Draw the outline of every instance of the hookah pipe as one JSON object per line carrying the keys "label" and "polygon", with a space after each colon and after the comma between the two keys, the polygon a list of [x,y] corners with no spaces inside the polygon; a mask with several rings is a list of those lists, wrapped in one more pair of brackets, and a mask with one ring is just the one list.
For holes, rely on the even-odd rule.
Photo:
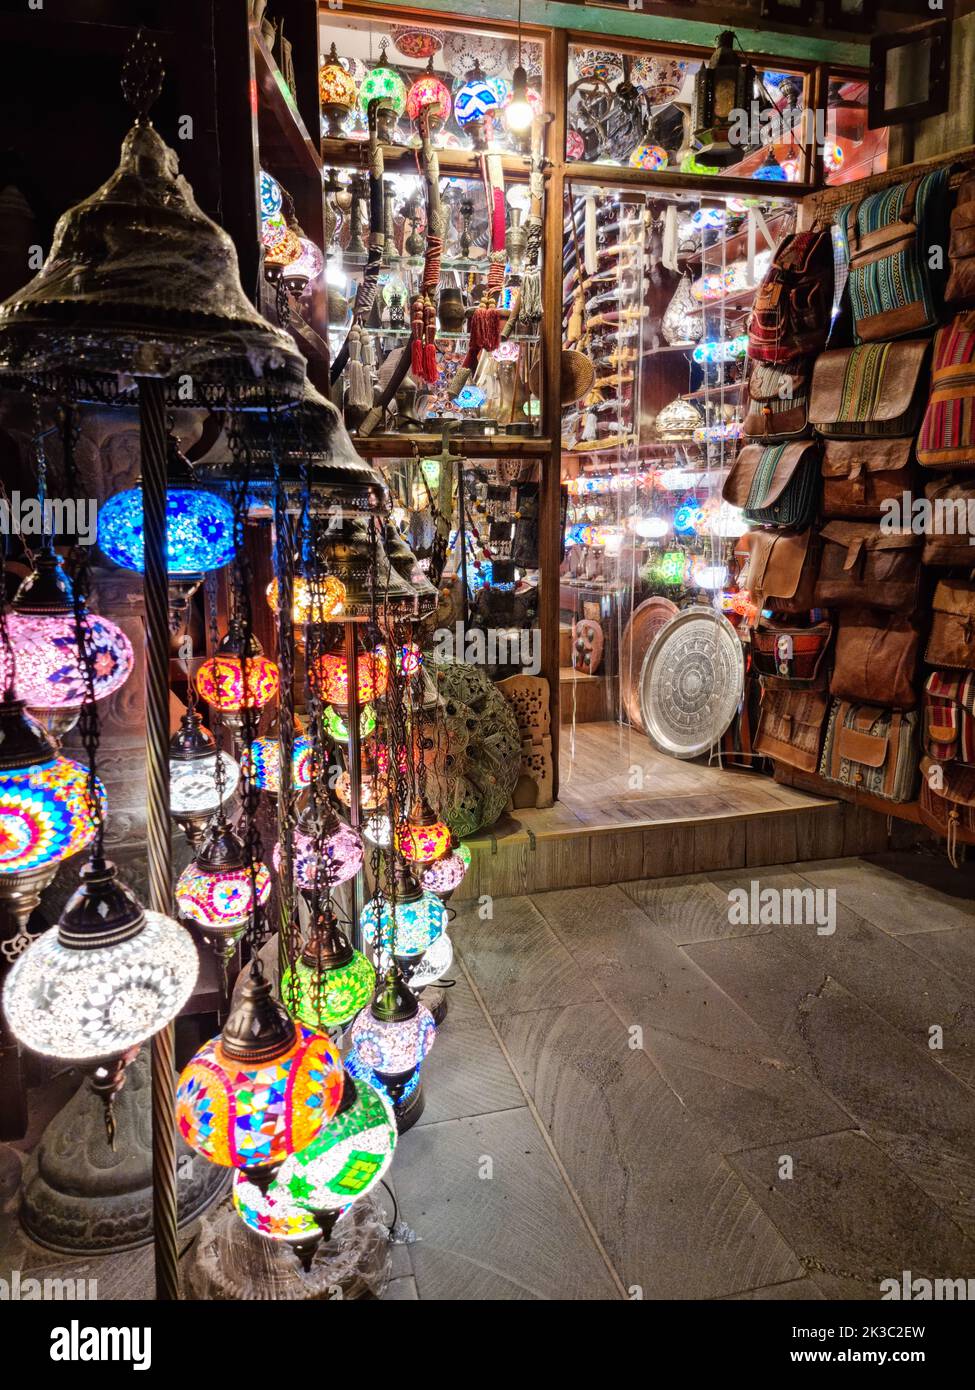
{"label": "hookah pipe", "polygon": [[482,173],[490,215],[491,237],[490,266],[481,302],[471,316],[468,352],[450,384],[450,397],[454,399],[473,377],[481,350],[493,351],[499,347],[501,339],[498,302],[503,285],[506,255],[505,250],[505,209],[502,167],[500,157],[496,155],[482,156]]}
{"label": "hookah pipe", "polygon": [[421,142],[421,155],[426,195],[426,237],[421,288],[411,304],[411,340],[400,352],[378,400],[368,412],[359,427],[359,435],[367,438],[374,430],[409,373],[418,381],[435,382],[438,374],[435,344],[440,273],[444,233],[444,215],[439,186],[439,161],[430,136],[428,108],[423,108],[418,119]]}
{"label": "hookah pipe", "polygon": [[370,102],[367,110],[369,174],[369,219],[370,225],[367,263],[356,295],[351,326],[342,345],[331,364],[330,381],[333,386],[340,378],[348,362],[354,341],[360,337],[359,330],[371,311],[374,303],[385,243],[383,186],[384,180],[384,161],[382,147],[378,140],[378,113],[381,102],[377,99]]}

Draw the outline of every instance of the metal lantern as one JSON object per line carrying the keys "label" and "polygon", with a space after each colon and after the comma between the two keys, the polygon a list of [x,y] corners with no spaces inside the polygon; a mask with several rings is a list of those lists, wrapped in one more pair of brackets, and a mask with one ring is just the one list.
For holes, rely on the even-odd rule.
{"label": "metal lantern", "polygon": [[181,718],[180,725],[170,741],[169,775],[170,785],[170,813],[174,821],[181,826],[190,844],[195,848],[200,842],[209,819],[236,791],[240,775],[237,763],[224,751],[218,751],[214,737],[202,724],[201,716],[194,710],[187,710]]}
{"label": "metal lantern", "polygon": [[736,36],[733,31],[724,31],[718,35],[716,48],[707,62],[702,64],[695,78],[693,104],[693,134],[705,148],[696,154],[697,163],[707,167],[726,167],[740,161],[746,152],[744,148],[734,148],[729,141],[730,128],[737,112],[748,111],[755,94],[755,69],[735,51]]}

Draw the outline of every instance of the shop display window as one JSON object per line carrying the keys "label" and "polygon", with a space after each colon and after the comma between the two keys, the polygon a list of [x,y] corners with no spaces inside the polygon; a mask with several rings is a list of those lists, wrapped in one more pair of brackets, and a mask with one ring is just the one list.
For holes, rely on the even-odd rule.
{"label": "shop display window", "polygon": [[823,152],[823,179],[827,185],[837,185],[868,177],[885,171],[887,165],[888,129],[868,130],[868,84],[865,78],[832,74],[829,79]]}

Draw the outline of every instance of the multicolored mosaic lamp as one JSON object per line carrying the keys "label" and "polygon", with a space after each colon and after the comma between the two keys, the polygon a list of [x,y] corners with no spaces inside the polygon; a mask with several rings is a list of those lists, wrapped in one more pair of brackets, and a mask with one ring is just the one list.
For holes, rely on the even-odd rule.
{"label": "multicolored mosaic lamp", "polygon": [[431,55],[426,69],[412,82],[407,95],[406,106],[407,114],[414,123],[419,121],[421,113],[426,112],[430,123],[431,131],[444,124],[449,119],[452,108],[452,100],[449,88],[433,71],[433,56]]}
{"label": "multicolored mosaic lamp", "polygon": [[[345,595],[345,586],[336,576],[328,574],[310,579],[302,575],[295,575],[292,596],[292,618],[295,625],[320,624],[337,620],[342,614]],[[267,602],[274,612],[278,613],[278,582],[276,578],[271,580],[266,590]]]}
{"label": "multicolored mosaic lamp", "polygon": [[[322,700],[329,704],[348,707],[350,694],[348,664],[343,651],[324,652],[313,666],[313,676]],[[383,696],[388,688],[390,663],[384,647],[380,645],[371,652],[363,652],[358,655],[357,666],[357,687],[360,706]]]}
{"label": "multicolored mosaic lamp", "polygon": [[307,1148],[340,1107],[344,1091],[344,1073],[339,1052],[325,1035],[295,1024],[272,998],[269,981],[252,972],[243,985],[221,1033],[197,1052],[181,1073],[176,1094],[176,1124],[186,1143],[214,1164],[255,1171],[275,1166],[293,1152]]}
{"label": "multicolored mosaic lamp", "polygon": [[[280,785],[280,743],[278,737],[262,736],[251,743],[249,754],[246,750],[242,760],[245,771],[249,772],[255,786],[262,791],[277,795]],[[298,735],[293,739],[292,762],[292,784],[294,788],[307,787],[311,781],[312,745],[308,736]]]}
{"label": "multicolored mosaic lamp", "polygon": [[263,655],[263,649],[253,633],[249,641],[245,689],[244,636],[239,624],[232,622],[227,634],[219,645],[216,653],[201,664],[196,677],[196,691],[204,701],[221,712],[232,726],[243,708],[261,709],[277,696],[280,684],[278,666]]}
{"label": "multicolored mosaic lamp", "polygon": [[[325,734],[334,742],[348,743],[349,739],[349,732],[342,713],[332,705],[326,705],[322,713],[322,727]],[[375,709],[371,704],[367,704],[361,709],[359,722],[360,738],[364,739],[374,732],[377,722]]]}
{"label": "multicolored mosaic lamp", "polygon": [[203,726],[200,715],[194,710],[187,710],[181,718],[180,725],[170,742],[169,774],[170,778],[170,815],[183,829],[190,844],[196,847],[211,816],[233,796],[239,782],[240,774],[237,763],[223,750],[218,753],[213,735]]}
{"label": "multicolored mosaic lamp", "polygon": [[43,1055],[77,1061],[114,1058],[145,1041],[175,1017],[192,993],[200,963],[190,935],[169,917],[143,909],[130,889],[119,881],[114,864],[95,858],[81,872],[81,884],[69,900],[56,926],[38,936],[15,962],[4,989],[3,1008],[11,1030],[24,1046]]}
{"label": "multicolored mosaic lamp", "polygon": [[280,212],[283,204],[283,194],[279,183],[274,177],[262,169],[259,171],[258,188],[262,218],[269,218]]}
{"label": "multicolored mosaic lamp", "polygon": [[[292,870],[295,881],[302,890],[310,893],[317,886],[323,890],[327,886],[333,888],[353,879],[363,865],[364,849],[358,832],[340,820],[328,803],[316,812],[310,808],[302,813],[293,832],[293,857]],[[280,843],[273,850],[273,864],[279,873],[281,868]]]}
{"label": "multicolored mosaic lamp", "polygon": [[423,865],[420,870],[419,879],[423,888],[447,900],[463,880],[471,863],[471,850],[461,842],[456,848],[439,860]]}
{"label": "multicolored mosaic lamp", "polygon": [[[38,904],[40,893],[52,879],[60,862],[93,842],[96,828],[91,815],[87,794],[87,769],[57,754],[54,744],[33,720],[28,718],[22,701],[6,700],[0,703],[0,896],[23,927]],[[106,809],[105,787],[98,783],[102,816]]]}
{"label": "multicolored mosaic lamp", "polygon": [[416,864],[427,864],[440,859],[450,851],[451,833],[449,826],[436,814],[424,794],[415,803],[408,819],[396,829],[396,847],[404,858]]}
{"label": "multicolored mosaic lamp", "polygon": [[288,967],[282,976],[280,993],[284,1005],[295,1019],[311,1027],[327,1031],[345,1026],[370,1002],[376,986],[376,972],[369,960],[360,952],[356,951],[340,928],[333,912],[327,907],[321,912],[294,970]]}
{"label": "multicolored mosaic lamp", "polygon": [[432,1047],[436,1036],[436,1027],[432,1015],[409,988],[397,964],[394,960],[389,966],[369,1007],[359,1014],[351,1028],[351,1048],[360,1063],[375,1072],[393,1106],[400,1132],[417,1119],[422,1111],[422,1090],[415,1078],[418,1069]]}
{"label": "multicolored mosaic lamp", "polygon": [[[385,803],[389,794],[389,786],[388,779],[382,775],[377,776],[364,771],[360,778],[360,806],[363,810],[376,811]],[[348,772],[343,772],[336,781],[335,793],[339,801],[346,807],[350,807],[352,803],[352,788],[351,779]]]}
{"label": "multicolored mosaic lamp", "polygon": [[367,73],[359,88],[359,104],[363,112],[368,113],[371,103],[378,103],[377,116],[377,133],[379,140],[387,143],[391,140],[395,118],[402,115],[406,109],[407,95],[406,85],[397,72],[386,63],[386,44],[384,39],[380,44],[378,64]]}
{"label": "multicolored mosaic lamp", "polygon": [[468,129],[473,138],[475,149],[486,149],[485,120],[489,120],[498,114],[507,96],[507,85],[500,86],[497,79],[490,80],[485,77],[480,68],[480,63],[476,60],[464,83],[454,95],[454,115],[459,126]]}
{"label": "multicolored mosaic lamp", "polygon": [[387,1099],[377,1090],[362,1081],[355,1081],[346,1071],[344,1095],[339,1111],[308,1147],[296,1152],[284,1162],[268,1187],[269,1196],[280,1197],[313,1213],[337,1213],[364,1195],[379,1183],[391,1163],[397,1140],[397,1127],[394,1112]]}
{"label": "multicolored mosaic lamp", "polygon": [[[24,701],[32,717],[58,739],[75,725],[86,697],[85,673],[78,646],[74,591],[60,557],[48,546],[35,557],[33,572],[20,584],[7,616],[8,635],[16,654],[15,695]],[[122,686],[133,670],[134,658],[131,642],[117,625],[82,608],[81,620],[86,651],[91,654],[94,699],[102,700]]]}
{"label": "multicolored mosaic lamp", "polygon": [[394,912],[391,917],[389,902],[385,894],[379,893],[362,908],[360,922],[364,941],[391,950],[401,960],[419,959],[445,929],[448,918],[447,909],[436,895],[421,888],[407,867],[398,863],[396,867],[396,899]]}
{"label": "multicolored mosaic lamp", "polygon": [[341,138],[344,121],[356,104],[357,92],[355,81],[341,62],[333,41],[328,56],[319,71],[319,90],[322,112],[327,121],[327,133],[330,138]]}
{"label": "multicolored mosaic lamp", "polygon": [[175,895],[180,911],[199,927],[203,936],[225,961],[251,921],[255,883],[259,906],[266,904],[270,895],[270,875],[266,865],[257,863],[253,876],[243,844],[221,813],[209,826],[193,860],[184,868],[177,881]]}
{"label": "multicolored mosaic lamp", "polygon": [[246,1173],[238,1171],[234,1175],[232,1189],[232,1201],[235,1212],[250,1229],[272,1241],[289,1243],[300,1254],[306,1244],[316,1247],[325,1234],[312,1213],[288,1201],[285,1193],[279,1192],[273,1196],[263,1190],[261,1185]]}

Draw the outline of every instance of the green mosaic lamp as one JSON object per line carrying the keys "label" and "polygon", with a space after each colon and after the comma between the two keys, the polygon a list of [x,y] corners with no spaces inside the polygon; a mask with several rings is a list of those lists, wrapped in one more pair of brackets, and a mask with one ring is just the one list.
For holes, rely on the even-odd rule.
{"label": "green mosaic lamp", "polygon": [[330,907],[325,907],[320,914],[302,954],[293,969],[289,965],[281,978],[281,998],[286,1008],[296,1020],[320,1031],[340,1028],[351,1021],[370,1001],[376,985],[376,973],[370,961],[353,947],[341,929]]}

